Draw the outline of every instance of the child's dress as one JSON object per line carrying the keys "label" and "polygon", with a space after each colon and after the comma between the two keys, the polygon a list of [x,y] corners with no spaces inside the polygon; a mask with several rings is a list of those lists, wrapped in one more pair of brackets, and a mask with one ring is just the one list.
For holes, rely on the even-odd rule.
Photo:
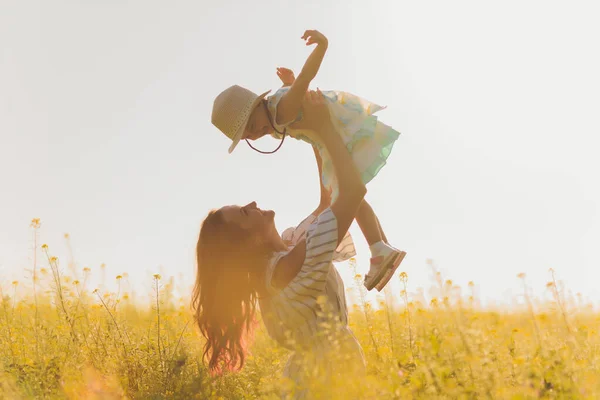
{"label": "child's dress", "polygon": [[[385,108],[354,95],[345,92],[335,91],[322,91],[328,102],[330,114],[332,121],[337,128],[361,175],[362,180],[365,184],[371,181],[385,164],[400,133],[379,121],[373,114]],[[294,120],[281,124],[277,124],[277,104],[290,87],[283,87],[276,91],[273,95],[268,97],[267,103],[275,128],[282,132],[285,127],[289,136],[302,140],[316,147],[322,159],[322,179],[324,187],[332,192],[332,202],[337,196],[337,182],[332,163],[325,148],[319,142],[314,133],[309,130],[293,129],[289,126],[303,118],[301,112]],[[274,132],[273,136],[280,139],[280,134]]]}

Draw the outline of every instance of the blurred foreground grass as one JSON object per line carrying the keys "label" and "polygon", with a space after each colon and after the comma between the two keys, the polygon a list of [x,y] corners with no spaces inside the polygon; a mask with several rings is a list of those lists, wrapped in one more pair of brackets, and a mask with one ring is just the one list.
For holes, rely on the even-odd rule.
{"label": "blurred foreground grass", "polygon": [[[0,284],[0,398],[15,399],[46,398],[55,399],[133,399],[278,398],[279,392],[292,386],[280,377],[289,353],[275,344],[259,323],[245,367],[241,372],[218,378],[210,377],[201,361],[203,342],[192,321],[187,299],[176,299],[173,294],[173,281],[166,282],[155,274],[151,304],[138,304],[126,293],[107,293],[86,288],[90,269],[84,269],[81,281],[64,275],[45,245],[41,247],[49,268],[35,270],[30,291],[18,290],[20,282]],[[359,303],[350,312],[351,326],[364,349],[368,364],[367,375],[336,378],[326,381],[315,379],[313,390],[319,398],[362,399],[538,399],[600,399],[600,316],[592,309],[565,298],[552,270],[552,280],[545,286],[553,295],[553,302],[539,303],[530,298],[522,274],[524,307],[518,310],[500,312],[479,309],[476,297],[462,295],[460,290],[437,274],[435,283],[438,296],[426,304],[407,295],[408,276],[402,272],[399,277],[405,290],[395,295],[403,302],[394,308],[389,300],[373,305],[366,301],[360,283],[355,289]],[[335,361],[343,371],[343,353]],[[116,276],[117,284],[127,276]]]}

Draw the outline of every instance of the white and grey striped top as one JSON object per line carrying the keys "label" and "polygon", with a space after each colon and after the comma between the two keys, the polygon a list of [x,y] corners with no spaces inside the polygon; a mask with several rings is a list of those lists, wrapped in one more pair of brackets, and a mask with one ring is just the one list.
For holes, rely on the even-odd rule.
{"label": "white and grey striped top", "polygon": [[[282,232],[282,239],[290,244],[290,248],[292,248],[299,242],[305,238],[307,230],[317,219],[317,215],[311,214],[306,218],[296,227],[291,227]],[[333,262],[341,262],[349,260],[351,258],[356,256],[356,251],[352,236],[349,231],[348,231],[334,253]]]}
{"label": "white and grey striped top", "polygon": [[[287,252],[278,253],[272,258],[267,275],[268,296],[259,300],[262,317],[269,335],[283,346],[292,350],[298,347],[315,349],[327,343],[319,338],[324,337],[321,322],[329,321],[330,313],[337,317],[343,326],[347,326],[347,310],[343,283],[339,274],[332,263],[337,246],[338,236],[337,219],[329,207],[319,215],[306,231],[306,256],[301,269],[285,288],[281,289],[274,288],[271,284],[272,271],[277,263]],[[324,308],[328,313],[323,313]]]}

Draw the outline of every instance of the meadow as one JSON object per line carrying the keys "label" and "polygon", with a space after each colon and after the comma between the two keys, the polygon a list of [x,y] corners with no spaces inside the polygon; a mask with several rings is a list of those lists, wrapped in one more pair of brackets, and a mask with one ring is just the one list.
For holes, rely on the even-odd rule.
{"label": "meadow", "polygon": [[[174,296],[174,279],[154,275],[150,302],[137,301],[136,294],[125,290],[128,274],[115,276],[117,291],[109,292],[88,287],[92,269],[84,268],[75,277],[52,255],[48,246],[41,244],[38,249],[46,267],[33,266],[31,282],[3,282],[0,286],[0,398],[13,399],[256,399],[277,399],[281,390],[293,390],[292,384],[280,377],[289,353],[271,341],[262,325],[258,324],[251,346],[251,353],[242,371],[218,377],[210,376],[201,359],[203,341],[192,320],[188,298]],[[526,274],[519,274],[522,306],[509,310],[492,310],[481,307],[472,283],[461,289],[435,271],[430,299],[412,293],[407,273],[396,274],[402,289],[398,294],[387,290],[376,305],[366,300],[359,273],[353,287],[346,288],[356,301],[350,312],[350,325],[363,347],[368,364],[366,376],[334,377],[324,382],[316,370],[313,390],[317,399],[600,399],[600,316],[592,306],[568,295],[553,271],[549,271],[549,281],[534,284],[551,293],[551,301],[532,298]],[[339,354],[338,367],[344,369],[343,354]],[[39,227],[39,220],[33,220],[32,229]]]}

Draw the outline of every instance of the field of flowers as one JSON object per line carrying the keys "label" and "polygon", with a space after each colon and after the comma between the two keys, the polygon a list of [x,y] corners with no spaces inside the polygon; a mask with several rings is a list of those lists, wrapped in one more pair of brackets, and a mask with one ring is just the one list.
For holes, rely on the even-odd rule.
{"label": "field of flowers", "polygon": [[[209,399],[277,399],[281,390],[293,390],[292,384],[280,377],[289,354],[272,341],[259,323],[255,334],[250,355],[242,372],[211,378],[201,360],[203,342],[192,321],[188,299],[175,297],[173,293],[174,280],[155,275],[151,303],[139,303],[132,293],[121,290],[128,278],[126,274],[115,277],[118,290],[110,293],[88,288],[89,269],[82,270],[79,280],[67,275],[45,245],[40,245],[46,268],[33,269],[28,291],[22,290],[23,282],[2,282],[0,296],[0,399],[47,399]],[[437,273],[433,285],[439,295],[426,302],[410,294],[409,279],[405,273],[398,274],[403,291],[395,294],[388,292],[378,305],[367,302],[358,274],[353,296],[358,300],[350,314],[351,326],[363,347],[368,363],[366,376],[334,377],[327,381],[320,380],[316,370],[313,391],[318,398],[329,399],[600,399],[600,316],[592,307],[568,298],[550,270],[550,282],[545,284],[554,301],[541,303],[530,297],[525,275],[521,274],[524,308],[511,311],[491,311],[480,308],[470,286],[463,291]],[[343,354],[339,354],[339,369],[344,369]]]}

